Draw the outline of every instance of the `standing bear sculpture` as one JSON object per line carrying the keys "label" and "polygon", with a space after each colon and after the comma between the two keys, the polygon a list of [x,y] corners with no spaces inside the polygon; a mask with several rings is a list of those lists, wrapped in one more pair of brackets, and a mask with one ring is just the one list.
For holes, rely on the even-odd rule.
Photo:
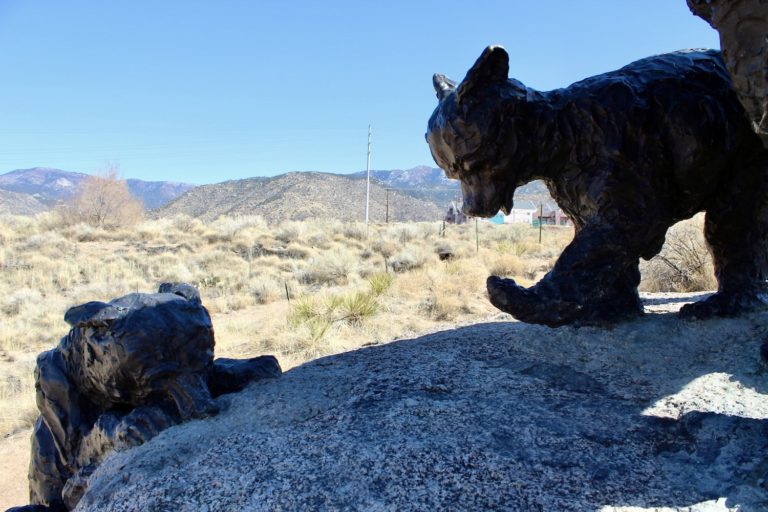
{"label": "standing bear sculpture", "polygon": [[643,310],[637,289],[640,279],[639,258],[650,259],[661,250],[669,226],[706,210],[705,234],[714,262],[719,291],[705,300],[687,305],[679,312],[682,317],[728,316],[766,307],[768,267],[768,189],[766,153],[732,87],[731,81],[720,54],[715,51],[683,51],[642,59],[616,71],[583,80],[563,89],[540,93],[509,77],[509,56],[503,48],[495,45],[486,49],[459,85],[439,74],[432,79],[440,103],[430,118],[426,138],[436,162],[450,178],[461,180],[465,214],[486,217],[512,210],[514,189],[533,180],[543,180],[557,203],[574,221],[575,235],[550,272],[531,288],[521,287],[512,279],[489,276],[486,287],[492,304],[522,321],[557,326],[567,324],[607,324],[641,315]]}

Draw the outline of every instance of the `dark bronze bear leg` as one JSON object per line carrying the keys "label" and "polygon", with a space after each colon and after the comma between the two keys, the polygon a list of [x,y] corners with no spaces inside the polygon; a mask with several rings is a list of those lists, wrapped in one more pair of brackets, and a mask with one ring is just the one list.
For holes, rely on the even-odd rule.
{"label": "dark bronze bear leg", "polygon": [[730,316],[768,308],[768,287],[765,282],[768,277],[768,170],[766,154],[761,154],[735,172],[729,185],[706,211],[705,234],[713,259],[718,286],[718,292],[702,301],[684,306],[679,313],[682,318],[704,318]]}
{"label": "dark bronze bear leg", "polygon": [[61,458],[50,430],[42,417],[38,417],[34,428],[32,440],[31,462],[29,470],[30,503],[47,507],[53,511],[66,510],[61,494],[67,479],[71,476],[71,469],[66,467]]}
{"label": "dark bronze bear leg", "polygon": [[490,276],[487,281],[487,288],[492,305],[522,321],[555,326],[570,324],[592,325],[609,323],[638,316],[643,310],[637,291],[640,276],[638,268],[638,257],[631,248],[632,244],[627,242],[627,231],[604,227],[588,226],[580,231],[562,254],[552,270],[536,285],[527,289],[519,286],[513,280]]}

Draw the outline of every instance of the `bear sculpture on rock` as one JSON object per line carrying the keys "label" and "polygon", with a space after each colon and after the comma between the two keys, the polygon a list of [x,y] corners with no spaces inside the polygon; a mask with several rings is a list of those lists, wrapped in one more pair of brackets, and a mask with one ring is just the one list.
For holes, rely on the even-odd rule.
{"label": "bear sculpture on rock", "polygon": [[574,221],[575,235],[550,272],[531,288],[520,287],[514,280],[491,276],[486,285],[493,305],[523,321],[556,326],[566,324],[605,324],[637,316],[643,312],[637,289],[640,280],[639,257],[649,259],[660,251],[670,225],[706,210],[705,234],[714,262],[719,291],[705,300],[685,306],[680,313],[683,317],[727,316],[766,307],[768,267],[768,186],[766,153],[736,95],[720,54],[714,51],[683,51],[643,59],[616,71],[583,80],[564,89],[540,93],[508,77],[509,57],[501,46],[487,48],[459,85],[439,74],[432,79],[440,102],[430,119],[426,136],[434,159],[449,177],[460,180],[467,215],[486,217],[512,210],[514,189],[532,180],[543,179],[556,202]]}
{"label": "bear sculpture on rock", "polygon": [[146,442],[164,429],[191,419],[209,416],[218,412],[215,396],[243,389],[248,383],[262,378],[277,377],[282,373],[277,361],[272,355],[241,360],[213,359],[214,339],[210,316],[201,303],[198,291],[190,285],[166,283],[155,294],[133,293],[106,303],[91,302],[69,309],[64,318],[72,328],[55,349],[39,354],[35,373],[37,400],[40,415],[34,427],[29,477],[31,505],[10,510],[23,511],[62,511],[74,508],[87,487],[89,476],[109,453]]}

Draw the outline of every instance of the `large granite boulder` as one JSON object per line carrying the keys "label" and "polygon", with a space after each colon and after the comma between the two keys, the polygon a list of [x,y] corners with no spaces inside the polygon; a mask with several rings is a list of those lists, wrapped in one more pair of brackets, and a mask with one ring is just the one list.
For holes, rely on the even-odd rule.
{"label": "large granite boulder", "polygon": [[707,21],[719,33],[722,52],[728,69],[733,79],[734,87],[752,122],[754,129],[761,137],[764,144],[768,145],[768,0],[686,0],[693,13]]}
{"label": "large granite boulder", "polygon": [[[671,314],[652,314],[609,330],[565,327],[555,329],[512,322],[484,323],[320,359],[289,371],[279,380],[265,381],[222,399],[221,414],[167,429],[146,444],[111,456],[93,474],[77,511],[352,510],[526,510],[567,511],[672,510],[765,510],[768,503],[768,378],[758,356],[761,341],[768,335],[768,313],[756,314],[736,319],[686,322]],[[648,309],[679,305],[673,297],[645,301]]]}

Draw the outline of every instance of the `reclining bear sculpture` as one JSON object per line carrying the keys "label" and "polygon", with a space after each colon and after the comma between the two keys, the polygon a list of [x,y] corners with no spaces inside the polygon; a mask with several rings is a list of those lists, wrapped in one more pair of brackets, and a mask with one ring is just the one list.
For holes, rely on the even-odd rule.
{"label": "reclining bear sculpture", "polygon": [[768,183],[766,154],[737,97],[719,52],[711,51],[684,51],[643,59],[618,70],[548,92],[538,92],[509,77],[508,53],[497,45],[486,49],[459,85],[438,74],[432,79],[440,102],[429,121],[427,138],[433,157],[449,178],[461,180],[465,214],[486,217],[511,210],[515,188],[532,180],[543,179],[556,202],[575,222],[575,237],[546,276],[531,288],[520,287],[513,280],[490,276],[486,284],[492,304],[522,321],[556,326],[566,324],[604,324],[630,318],[643,313],[637,289],[640,280],[639,257],[649,259],[660,251],[670,225],[706,210],[705,236],[713,257],[718,285],[717,293],[703,301],[687,305],[680,311],[681,317],[727,316],[766,307],[768,267]]}
{"label": "reclining bear sculpture", "polygon": [[213,359],[214,335],[210,317],[194,287],[183,284],[162,284],[157,294],[134,293],[105,303],[91,302],[68,310],[64,318],[72,328],[55,349],[42,353],[38,358],[35,374],[39,417],[34,428],[29,478],[32,505],[15,509],[21,511],[56,511],[73,509],[87,487],[88,477],[110,452],[143,443],[167,428],[193,418],[207,417],[219,411],[214,399],[217,395],[242,390],[249,382],[282,374],[277,361],[272,355],[243,360]]}

